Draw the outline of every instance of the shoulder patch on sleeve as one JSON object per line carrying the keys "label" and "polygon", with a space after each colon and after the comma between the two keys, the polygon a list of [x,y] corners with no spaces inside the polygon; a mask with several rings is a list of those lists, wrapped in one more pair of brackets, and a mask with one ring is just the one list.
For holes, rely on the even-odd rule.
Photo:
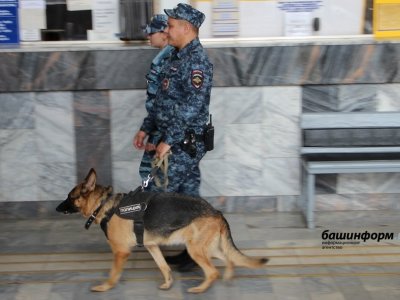
{"label": "shoulder patch on sleeve", "polygon": [[204,80],[204,76],[203,71],[199,70],[193,70],[191,76],[191,82],[193,86],[197,89],[201,88],[203,84]]}

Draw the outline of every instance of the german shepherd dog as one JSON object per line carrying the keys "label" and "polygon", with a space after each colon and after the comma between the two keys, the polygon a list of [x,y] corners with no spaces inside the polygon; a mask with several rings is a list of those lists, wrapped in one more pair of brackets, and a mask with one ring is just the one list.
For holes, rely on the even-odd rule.
{"label": "german shepherd dog", "polygon": [[[150,199],[143,216],[144,228],[143,244],[155,261],[164,278],[164,282],[158,287],[163,290],[169,289],[173,282],[170,269],[159,247],[161,245],[171,245],[184,244],[193,260],[200,266],[204,273],[205,279],[199,286],[188,289],[189,293],[201,293],[208,289],[219,276],[219,272],[213,264],[210,258],[220,258],[225,264],[224,280],[232,279],[234,272],[234,266],[241,266],[251,268],[260,268],[267,263],[268,258],[254,258],[246,256],[237,249],[233,241],[228,223],[220,211],[215,210],[206,200],[173,193],[153,193],[141,192],[149,195]],[[68,214],[79,212],[86,218],[90,217],[96,209],[100,207],[103,200],[108,197],[109,199],[99,211],[94,221],[99,224],[105,216],[107,211],[118,205],[122,194],[112,194],[112,187],[105,187],[96,184],[96,170],[91,169],[83,182],[74,187],[70,192],[67,199],[57,206],[56,211]],[[102,284],[92,287],[92,291],[106,291],[114,287],[119,280],[125,263],[130,255],[131,249],[138,244],[133,229],[133,220],[123,219],[115,213],[109,220],[106,232],[113,254],[113,262],[108,279]]]}

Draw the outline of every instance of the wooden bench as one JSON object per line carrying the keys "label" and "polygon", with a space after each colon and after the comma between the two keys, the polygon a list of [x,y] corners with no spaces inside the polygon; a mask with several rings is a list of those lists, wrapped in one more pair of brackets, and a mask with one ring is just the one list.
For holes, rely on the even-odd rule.
{"label": "wooden bench", "polygon": [[301,118],[302,140],[301,154],[302,162],[302,186],[301,201],[308,228],[314,228],[315,190],[315,175],[320,174],[400,172],[400,113],[378,112],[371,113],[359,112],[355,113],[303,113]]}

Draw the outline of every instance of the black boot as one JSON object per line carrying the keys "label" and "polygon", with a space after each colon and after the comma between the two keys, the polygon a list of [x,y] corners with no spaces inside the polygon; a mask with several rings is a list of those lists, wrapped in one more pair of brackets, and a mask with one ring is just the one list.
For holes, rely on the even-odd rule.
{"label": "black boot", "polygon": [[181,264],[182,263],[188,259],[188,258],[191,259],[186,249],[177,255],[173,256],[166,256],[165,259],[168,264],[177,265]]}
{"label": "black boot", "polygon": [[196,262],[191,258],[186,249],[182,251],[182,252],[175,256],[169,256],[165,257],[166,262],[170,264],[177,265],[178,265],[178,268],[177,268],[179,272],[188,272],[192,270],[193,268],[197,266]]}
{"label": "black boot", "polygon": [[198,266],[196,262],[189,256],[188,259],[187,259],[180,264],[179,265],[177,269],[178,271],[182,273],[191,271],[193,269]]}

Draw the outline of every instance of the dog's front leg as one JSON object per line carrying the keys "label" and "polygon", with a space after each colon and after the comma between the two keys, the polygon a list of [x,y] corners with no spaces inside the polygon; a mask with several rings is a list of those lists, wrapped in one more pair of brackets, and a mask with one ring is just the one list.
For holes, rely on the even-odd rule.
{"label": "dog's front leg", "polygon": [[115,252],[114,254],[114,258],[112,267],[109,275],[109,279],[107,281],[100,285],[92,287],[91,291],[102,292],[106,291],[114,287],[119,280],[121,276],[122,270],[130,254],[129,252]]}
{"label": "dog's front leg", "polygon": [[162,273],[164,277],[164,281],[166,281],[161,285],[159,287],[160,289],[165,290],[169,289],[172,286],[173,280],[171,273],[171,269],[170,268],[166,262],[164,257],[158,245],[145,245],[146,248],[149,252],[155,261],[157,265]]}

